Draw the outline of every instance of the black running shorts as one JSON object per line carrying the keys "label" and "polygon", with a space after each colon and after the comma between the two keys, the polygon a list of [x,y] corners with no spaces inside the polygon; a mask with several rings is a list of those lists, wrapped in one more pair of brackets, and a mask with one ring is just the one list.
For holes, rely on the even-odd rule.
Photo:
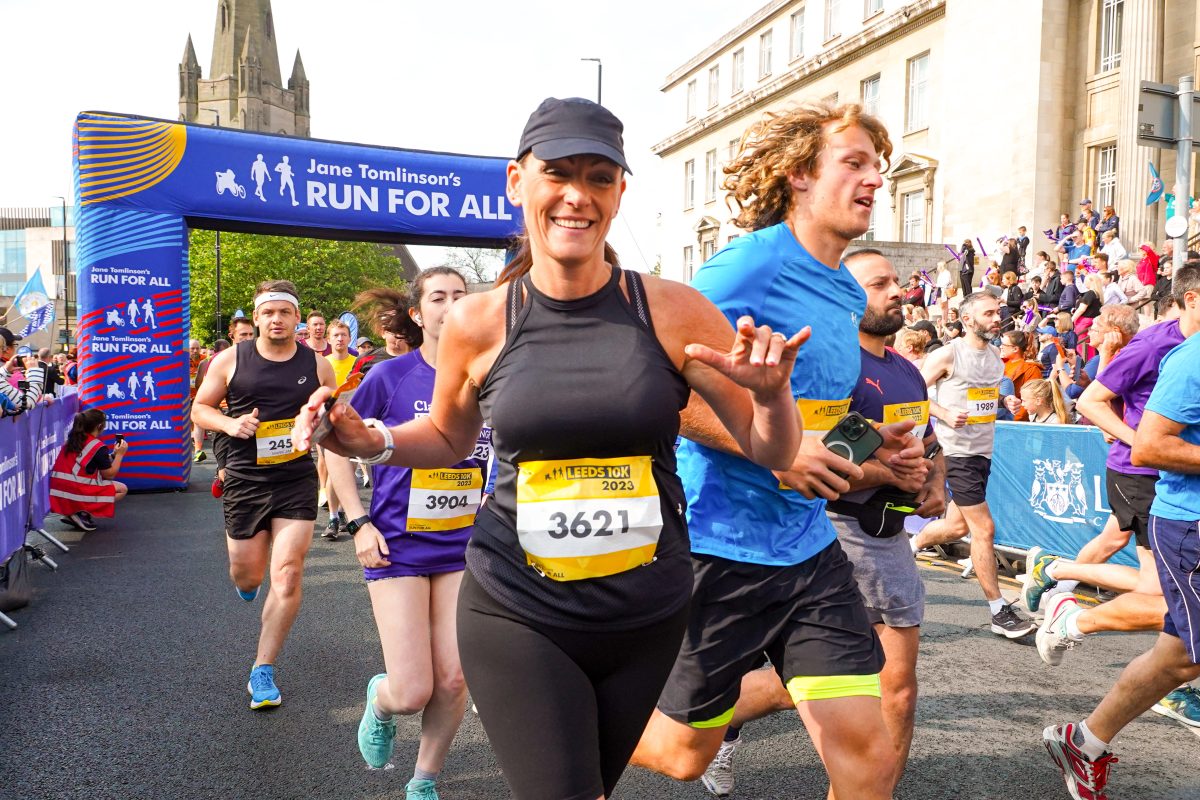
{"label": "black running shorts", "polygon": [[315,469],[310,474],[273,482],[253,481],[227,474],[222,498],[227,536],[233,539],[249,539],[262,531],[270,531],[272,519],[286,519],[308,521],[316,521],[318,482]]}
{"label": "black running shorts", "polygon": [[767,656],[786,685],[797,677],[874,676],[883,668],[883,653],[853,575],[853,568],[836,541],[801,564],[783,567],[757,565],[705,555],[693,554],[694,585],[688,631],[657,707],[671,719],[698,727],[714,727],[726,721],[739,696],[741,679]]}
{"label": "black running shorts", "polygon": [[1133,531],[1138,547],[1150,548],[1149,527],[1150,509],[1155,497],[1155,487],[1157,476],[1121,473],[1107,468],[1106,473],[1106,487],[1109,505],[1122,531]]}
{"label": "black running shorts", "polygon": [[985,456],[945,456],[947,482],[951,493],[951,501],[960,507],[976,506],[986,502],[986,492],[991,466],[991,459]]}

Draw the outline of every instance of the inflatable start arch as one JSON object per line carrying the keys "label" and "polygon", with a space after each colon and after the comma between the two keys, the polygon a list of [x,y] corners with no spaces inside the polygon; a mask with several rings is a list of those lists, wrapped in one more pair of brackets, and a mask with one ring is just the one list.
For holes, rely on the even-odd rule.
{"label": "inflatable start arch", "polygon": [[101,112],[83,112],[75,119],[73,147],[77,240],[81,405],[102,407],[108,418],[108,434],[123,433],[131,445],[120,479],[134,489],[181,489],[187,486],[191,463],[187,340],[190,332],[188,252],[188,228],[398,243],[501,247],[519,230],[518,215],[505,203],[505,159],[386,148],[256,133]]}

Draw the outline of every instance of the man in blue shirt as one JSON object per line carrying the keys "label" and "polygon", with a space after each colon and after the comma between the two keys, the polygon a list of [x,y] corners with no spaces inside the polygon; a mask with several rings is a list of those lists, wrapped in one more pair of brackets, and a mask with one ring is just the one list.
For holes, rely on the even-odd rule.
{"label": "man in blue shirt", "polygon": [[[882,125],[855,105],[803,107],[769,116],[747,133],[746,146],[726,184],[741,210],[735,223],[749,231],[706,262],[693,284],[730,318],[752,313],[757,323],[790,330],[811,324],[814,334],[798,356],[791,385],[803,418],[805,440],[791,472],[773,474],[748,462],[694,395],[684,416],[678,468],[687,496],[694,574],[693,611],[680,655],[631,762],[685,781],[699,778],[719,749],[731,721],[744,722],[777,709],[773,702],[757,708],[758,694],[741,688],[766,656],[789,692],[827,769],[834,795],[859,800],[887,800],[892,794],[896,754],[881,712],[879,679],[884,655],[824,506],[864,476],[862,468],[829,452],[820,440],[848,410],[860,367],[858,327],[867,303],[864,291],[840,261],[847,244],[868,229],[876,189],[882,185],[881,159],[889,157],[892,146]],[[896,472],[928,471],[920,441],[909,435],[913,422],[895,427],[890,455],[876,455]]]}
{"label": "man in blue shirt", "polygon": [[[1167,692],[1200,676],[1200,400],[1200,336],[1192,335],[1169,352],[1161,362],[1159,377],[1137,426],[1131,454],[1132,465],[1160,470],[1150,511],[1150,547],[1157,554],[1156,562],[1167,608],[1162,631],[1152,649],[1130,662],[1112,689],[1085,721],[1045,728],[1044,742],[1063,775],[1073,796],[1102,797],[1111,764],[1116,761],[1109,745],[1126,725],[1159,702]],[[1200,263],[1192,262],[1175,275],[1174,297],[1184,300],[1181,321],[1193,330],[1200,324]],[[1054,603],[1046,613],[1061,618],[1050,623],[1066,632],[1079,612],[1071,598]]]}

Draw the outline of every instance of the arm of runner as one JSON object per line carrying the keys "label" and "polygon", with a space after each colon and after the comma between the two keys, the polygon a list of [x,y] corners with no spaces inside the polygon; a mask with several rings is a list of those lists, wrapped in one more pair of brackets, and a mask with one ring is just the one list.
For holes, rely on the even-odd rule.
{"label": "arm of runner", "polygon": [[[922,366],[921,371],[927,387],[933,387],[940,381],[951,376],[953,365],[953,350],[949,347],[944,347],[939,349],[926,359]],[[944,406],[931,400],[930,407],[930,414],[954,428],[962,428],[966,423],[968,415],[967,411]]]}
{"label": "arm of runner", "polygon": [[253,413],[234,418],[222,414],[219,408],[221,402],[226,399],[228,382],[233,366],[236,352],[235,348],[229,348],[216,356],[206,374],[203,382],[198,389],[192,405],[191,418],[193,423],[207,430],[220,431],[236,438],[248,438],[254,435],[258,422],[257,414]]}
{"label": "arm of runner", "polygon": [[1131,462],[1136,466],[1152,468],[1177,473],[1200,474],[1200,445],[1189,443],[1180,436],[1186,425],[1146,409],[1137,429],[1131,452]]}
{"label": "arm of runner", "polygon": [[[495,334],[489,327],[478,323],[479,306],[485,295],[480,294],[456,302],[447,314],[441,335],[433,401],[430,414],[390,429],[395,447],[385,464],[418,468],[444,467],[462,461],[473,452],[483,422],[478,400],[478,384],[474,376],[486,374],[499,349]],[[386,446],[382,432],[364,425],[361,417],[349,403],[337,403],[328,412],[333,431],[320,443],[323,448],[341,455],[369,458],[380,454]],[[298,413],[293,431],[293,447],[303,449],[310,445],[312,433],[323,412],[322,406],[333,390],[323,385]]]}
{"label": "arm of runner", "polygon": [[[367,513],[360,498],[352,462],[346,457],[327,451],[325,455],[325,460],[330,482],[348,519],[354,520],[363,516]],[[389,553],[386,541],[373,524],[368,523],[361,526],[354,536],[356,555],[363,568],[380,568],[388,566],[390,562],[386,557]]]}
{"label": "arm of runner", "polygon": [[[946,505],[946,492],[945,479],[946,471],[944,453],[940,451],[931,459],[926,459],[929,465],[924,485],[917,495],[918,506],[913,513],[919,516],[929,518],[938,517],[945,513]],[[922,443],[927,447],[937,441],[936,433],[931,431]]]}
{"label": "arm of runner", "polygon": [[1133,446],[1136,432],[1118,416],[1111,406],[1111,401],[1119,398],[1098,380],[1094,380],[1087,387],[1076,402],[1077,411],[1108,435],[1118,438],[1127,445]]}

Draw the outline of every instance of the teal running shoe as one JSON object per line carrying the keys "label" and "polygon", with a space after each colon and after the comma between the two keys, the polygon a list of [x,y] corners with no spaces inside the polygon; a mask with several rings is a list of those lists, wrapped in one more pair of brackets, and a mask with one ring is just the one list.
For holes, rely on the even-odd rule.
{"label": "teal running shoe", "polygon": [[[377,684],[386,678],[386,674],[377,674],[369,681],[367,689],[367,703],[358,730],[358,744],[361,755],[370,767],[378,769],[384,767],[392,757],[396,724],[394,718],[386,721],[379,720],[374,711]],[[430,796],[436,798],[436,792],[431,795],[417,795],[421,797]]]}
{"label": "teal running shoe", "polygon": [[281,702],[281,694],[274,681],[274,674],[272,665],[259,665],[252,669],[247,689],[251,696],[250,709],[255,710],[279,706]]}
{"label": "teal running shoe", "polygon": [[406,800],[439,800],[434,781],[412,779],[406,786]]}
{"label": "teal running shoe", "polygon": [[1176,720],[1187,726],[1194,728],[1200,728],[1200,691],[1189,685],[1171,692],[1152,707],[1153,711],[1159,714]]}
{"label": "teal running shoe", "polygon": [[1029,550],[1026,559],[1026,570],[1023,583],[1022,596],[1025,605],[1030,613],[1036,612],[1045,593],[1055,586],[1057,582],[1046,574],[1047,567],[1061,557],[1051,554],[1045,553],[1042,548],[1035,546]]}
{"label": "teal running shoe", "polygon": [[235,586],[235,588],[239,597],[246,602],[251,602],[255,600],[260,590],[260,586],[256,586],[251,590],[245,591]]}

